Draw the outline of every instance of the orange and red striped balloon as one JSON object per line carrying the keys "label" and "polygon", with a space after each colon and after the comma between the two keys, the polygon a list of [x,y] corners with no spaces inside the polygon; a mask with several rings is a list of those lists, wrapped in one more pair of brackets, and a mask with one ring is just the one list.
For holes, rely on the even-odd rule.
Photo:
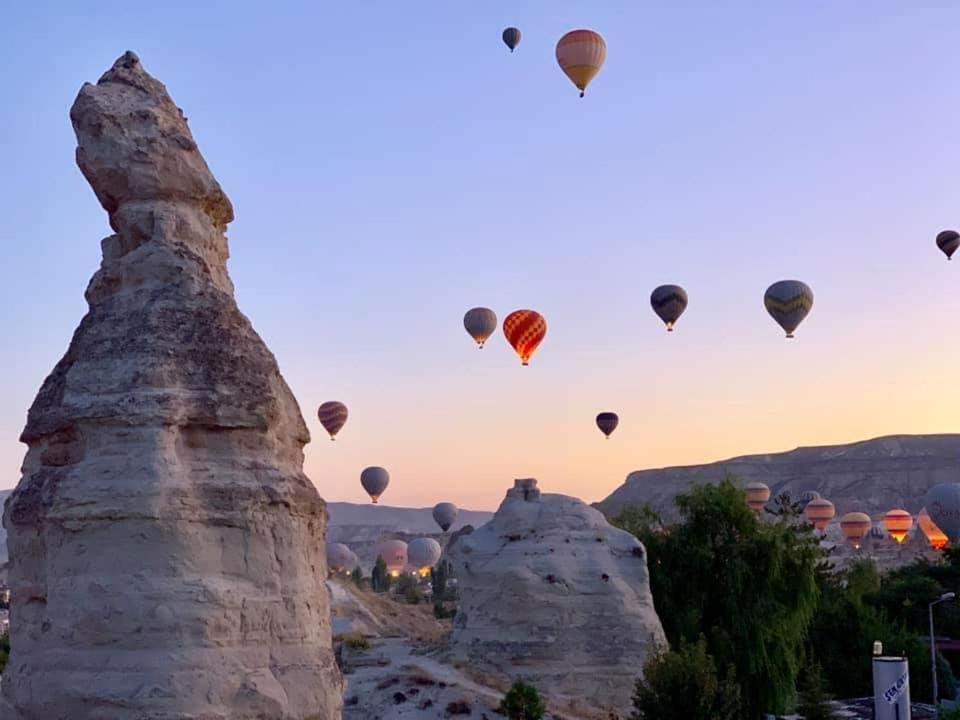
{"label": "orange and red striped balloon", "polygon": [[547,328],[545,318],[538,312],[527,309],[521,309],[511,313],[504,319],[503,330],[507,340],[520,358],[524,366],[528,365],[531,358],[545,337]]}
{"label": "orange and red striped balloon", "polygon": [[913,528],[913,520],[912,516],[908,511],[901,509],[894,509],[887,512],[884,516],[884,525],[888,533],[898,544],[903,542],[908,534]]}

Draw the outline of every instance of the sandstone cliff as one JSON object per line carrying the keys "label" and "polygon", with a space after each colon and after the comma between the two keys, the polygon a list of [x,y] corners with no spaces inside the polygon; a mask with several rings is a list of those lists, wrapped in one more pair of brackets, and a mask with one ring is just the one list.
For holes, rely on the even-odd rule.
{"label": "sandstone cliff", "polygon": [[146,73],[135,54],[127,53],[94,85],[85,83],[70,112],[78,143],[76,161],[108,215],[114,233],[102,241],[103,262],[85,292],[90,309],[31,407],[22,439],[29,447],[18,487],[5,504],[4,519],[11,554],[12,656],[3,677],[0,715],[6,720],[247,720],[332,720],[340,717],[342,683],[332,655],[324,541],[325,504],[302,470],[303,447],[310,439],[299,409],[269,350],[236,305],[228,272],[226,226],[234,218],[231,204],[208,169],[180,112],[162,84]]}

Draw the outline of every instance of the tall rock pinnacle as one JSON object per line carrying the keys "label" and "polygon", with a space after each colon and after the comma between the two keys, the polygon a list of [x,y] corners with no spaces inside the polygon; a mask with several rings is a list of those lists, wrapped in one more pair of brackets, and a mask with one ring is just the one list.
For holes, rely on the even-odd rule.
{"label": "tall rock pinnacle", "polygon": [[88,309],[66,353],[40,388],[21,438],[28,446],[21,481],[6,505],[3,520],[9,534],[12,652],[0,693],[0,716],[6,720],[248,720],[332,720],[340,717],[342,681],[331,650],[325,551],[326,508],[301,466],[309,435],[297,404],[268,349],[236,306],[227,269],[226,225],[233,219],[232,207],[201,156],[183,116],[160,83],[128,51],[93,85],[85,83],[70,112],[78,141],[77,162],[109,216],[114,233],[102,241],[103,262],[87,288]]}

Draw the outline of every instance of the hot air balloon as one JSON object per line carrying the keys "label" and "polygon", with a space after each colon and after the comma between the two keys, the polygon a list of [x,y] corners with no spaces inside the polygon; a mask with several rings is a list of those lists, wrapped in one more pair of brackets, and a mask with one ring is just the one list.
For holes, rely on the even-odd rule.
{"label": "hot air balloon", "polygon": [[497,317],[493,310],[483,307],[476,307],[467,311],[464,316],[463,323],[465,328],[468,333],[476,342],[481,350],[486,341],[495,331],[497,327]]}
{"label": "hot air balloon", "polygon": [[926,509],[924,507],[918,514],[917,521],[918,525],[929,543],[935,550],[941,550],[949,544],[949,539],[930,517]]}
{"label": "hot air balloon", "polygon": [[872,525],[869,531],[869,536],[874,539],[878,540],[882,540],[886,534],[883,527],[880,525]]}
{"label": "hot air balloon", "polygon": [[800,497],[800,501],[805,507],[814,500],[819,499],[821,496],[817,491],[809,490],[803,492]]}
{"label": "hot air balloon", "polygon": [[654,311],[665,324],[667,331],[672,332],[675,324],[686,308],[688,303],[688,297],[686,291],[678,285],[661,285],[654,289],[651,295],[650,302]]}
{"label": "hot air balloon", "polygon": [[913,526],[913,519],[910,513],[901,509],[894,509],[889,511],[884,515],[883,522],[888,533],[898,544],[902,543]]}
{"label": "hot air balloon", "polygon": [[764,297],[764,304],[769,314],[784,329],[787,338],[793,338],[795,330],[809,313],[812,308],[814,299],[812,291],[804,282],[793,280],[783,280],[772,284],[767,290]]}
{"label": "hot air balloon", "polygon": [[807,520],[818,530],[823,531],[828,525],[835,515],[835,508],[832,502],[826,499],[818,497],[810,501],[806,506],[804,510],[804,514]]}
{"label": "hot air balloon", "polygon": [[528,365],[531,358],[544,338],[547,330],[545,318],[538,312],[526,309],[521,309],[510,313],[503,322],[503,331],[508,341],[520,358],[524,366]]}
{"label": "hot air balloon", "polygon": [[374,466],[365,468],[361,474],[361,484],[364,489],[371,497],[373,503],[377,504],[379,498],[386,489],[390,481],[389,474],[385,468]]}
{"label": "hot air balloon", "polygon": [[327,545],[327,559],[328,565],[331,570],[336,572],[347,573],[351,572],[356,566],[356,556],[347,546],[341,543],[331,543]]}
{"label": "hot air balloon", "polygon": [[342,402],[334,401],[327,401],[320,405],[318,411],[318,417],[321,423],[330,436],[331,441],[335,440],[336,436],[346,423],[348,416],[348,409]]}
{"label": "hot air balloon", "polygon": [[611,412],[601,412],[596,417],[596,424],[606,437],[608,439],[617,427],[619,422],[618,414]]}
{"label": "hot air balloon", "polygon": [[960,540],[960,483],[944,483],[936,485],[929,490],[926,496],[925,504],[928,514],[933,521],[947,536],[952,543]]}
{"label": "hot air balloon", "polygon": [[509,27],[503,30],[502,37],[503,41],[508,47],[512,53],[519,44],[521,39],[521,31],[517,28],[513,27]]}
{"label": "hot air balloon", "polygon": [[435,540],[431,538],[422,537],[412,540],[407,547],[408,563],[422,576],[428,575],[430,569],[438,563],[442,554],[442,549],[439,543]]}
{"label": "hot air balloon", "polygon": [[403,572],[408,563],[408,544],[400,540],[389,540],[380,544],[377,548],[377,555],[384,560],[388,572],[394,577]]}
{"label": "hot air balloon", "polygon": [[759,512],[763,510],[770,498],[771,492],[769,487],[765,484],[761,482],[751,482],[744,487],[747,497],[747,504],[754,511]]}
{"label": "hot air balloon", "polygon": [[602,36],[591,30],[580,29],[567,32],[558,42],[556,48],[556,58],[562,70],[580,91],[580,97],[584,96],[585,90],[588,85],[601,69],[606,57],[606,44]]}
{"label": "hot air balloon", "polygon": [[937,246],[946,256],[949,261],[954,253],[960,246],[960,234],[952,230],[944,230],[936,235],[936,242]]}
{"label": "hot air balloon", "polygon": [[434,506],[432,513],[433,518],[440,527],[444,533],[453,525],[458,513],[458,509],[455,504],[448,502],[441,502]]}
{"label": "hot air balloon", "polygon": [[872,526],[872,522],[868,514],[860,512],[848,512],[841,518],[840,527],[846,541],[850,544],[859,549],[862,542],[869,532]]}

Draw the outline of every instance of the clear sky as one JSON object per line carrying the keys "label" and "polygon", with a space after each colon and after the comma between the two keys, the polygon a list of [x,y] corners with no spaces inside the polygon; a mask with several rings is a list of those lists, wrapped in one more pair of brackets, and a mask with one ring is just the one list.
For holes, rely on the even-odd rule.
{"label": "clear sky", "polygon": [[[563,1],[170,2],[155,4],[115,2],[10,2],[0,23],[0,242],[4,251],[0,297],[0,488],[14,486],[25,447],[17,442],[29,404],[85,311],[83,289],[98,265],[108,220],[73,162],[75,143],[67,112],[82,82],[96,80],[125,49],[133,49],[184,109],[203,154],[236,208],[229,264],[240,306],[272,349],[312,428],[306,470],[328,500],[362,500],[358,477],[364,465],[384,465],[393,475],[384,503],[425,506],[444,499],[475,508],[494,508],[513,477],[536,476],[545,489],[601,500],[632,470],[895,433],[960,432],[956,369],[960,262],[947,263],[932,242],[939,229],[960,225],[956,3],[850,2],[766,3]],[[502,318],[514,308],[533,307],[546,315],[550,331],[530,367],[522,368],[500,335],[478,352],[460,325],[465,309],[486,304]],[[582,101],[554,62],[554,44],[565,30],[595,28],[608,40],[607,63]],[[783,277],[806,280],[817,294],[814,310],[789,343],[761,306],[764,288]],[[687,287],[691,306],[669,336],[647,304],[652,287],[671,281]],[[327,441],[314,412],[327,398],[346,401],[353,415],[337,443]],[[592,424],[597,411],[619,411],[622,425],[608,442]],[[499,40],[505,25],[520,26],[524,40],[512,56]]]}

